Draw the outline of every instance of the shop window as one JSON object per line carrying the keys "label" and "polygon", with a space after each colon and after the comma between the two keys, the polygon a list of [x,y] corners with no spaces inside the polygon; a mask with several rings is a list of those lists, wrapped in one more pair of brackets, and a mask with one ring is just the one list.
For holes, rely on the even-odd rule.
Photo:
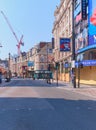
{"label": "shop window", "polygon": [[93,59],[93,52],[89,52],[88,60],[89,58],[89,60]]}
{"label": "shop window", "polygon": [[63,69],[65,70],[65,73],[69,73],[69,69],[67,68]]}
{"label": "shop window", "polygon": [[96,52],[94,52],[93,55],[93,59],[96,59]]}
{"label": "shop window", "polygon": [[43,64],[42,66],[41,64],[41,70],[45,69],[44,68]]}
{"label": "shop window", "polygon": [[96,59],[96,52],[91,51],[92,52],[89,52],[88,60],[89,58],[89,60]]}

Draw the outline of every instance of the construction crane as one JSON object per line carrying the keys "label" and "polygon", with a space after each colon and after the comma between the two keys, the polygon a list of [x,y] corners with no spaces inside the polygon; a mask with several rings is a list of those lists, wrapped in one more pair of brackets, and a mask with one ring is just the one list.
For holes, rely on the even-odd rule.
{"label": "construction crane", "polygon": [[18,50],[18,55],[20,55],[20,48],[21,44],[23,47],[24,45],[23,41],[22,43],[23,35],[21,36],[20,41],[18,38],[11,25],[8,19],[2,10],[1,13],[6,21],[14,36],[15,36],[15,40],[16,39],[18,44],[16,45]]}

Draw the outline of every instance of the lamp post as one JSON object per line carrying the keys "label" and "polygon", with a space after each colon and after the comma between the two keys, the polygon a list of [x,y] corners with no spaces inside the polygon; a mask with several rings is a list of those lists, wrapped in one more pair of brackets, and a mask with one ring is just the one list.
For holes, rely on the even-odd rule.
{"label": "lamp post", "polygon": [[78,62],[78,88],[80,88],[80,59]]}
{"label": "lamp post", "polygon": [[76,72],[75,67],[75,62],[76,58],[75,53],[75,36],[74,23],[74,4],[75,0],[72,0],[72,59],[74,62],[74,67],[72,68],[73,80],[73,87],[76,88],[76,73],[75,70]]}
{"label": "lamp post", "polygon": [[11,77],[10,64],[10,53],[7,55],[9,55],[9,59],[8,66],[8,73],[7,82],[9,82]]}
{"label": "lamp post", "polygon": [[48,69],[48,42],[47,44],[47,71]]}
{"label": "lamp post", "polygon": [[10,72],[10,52],[9,55],[9,60],[8,69]]}
{"label": "lamp post", "polygon": [[[48,56],[49,51],[48,53],[50,47],[49,44],[49,42],[47,42],[47,71],[49,71],[50,71],[50,66]],[[51,84],[50,79],[50,73],[48,72],[47,75],[47,83]]]}
{"label": "lamp post", "polygon": [[16,65],[17,67],[17,60],[15,56],[15,76],[17,76],[16,69],[17,71],[16,67],[17,69]]}
{"label": "lamp post", "polygon": [[[47,44],[47,71],[48,69],[48,42]],[[49,75],[47,73],[47,84],[48,82]]]}

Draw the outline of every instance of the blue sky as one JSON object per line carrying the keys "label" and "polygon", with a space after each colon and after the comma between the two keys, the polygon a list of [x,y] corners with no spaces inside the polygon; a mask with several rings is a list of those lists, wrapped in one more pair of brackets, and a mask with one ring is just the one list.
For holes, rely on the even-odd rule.
{"label": "blue sky", "polygon": [[[54,12],[56,8],[56,6],[60,4],[60,0],[21,0],[0,0],[0,13],[2,10],[7,17],[12,27],[18,38],[19,40],[22,34],[24,35],[23,41],[25,45],[21,47],[21,51],[27,51],[36,44],[40,42],[41,41],[51,41],[52,35],[52,31],[54,19]],[[1,48],[0,49],[0,58],[3,59],[7,58],[8,56],[9,51],[12,55],[17,54],[17,46],[16,48],[17,42],[9,27],[1,13],[0,14],[0,43],[1,43],[3,47]]]}

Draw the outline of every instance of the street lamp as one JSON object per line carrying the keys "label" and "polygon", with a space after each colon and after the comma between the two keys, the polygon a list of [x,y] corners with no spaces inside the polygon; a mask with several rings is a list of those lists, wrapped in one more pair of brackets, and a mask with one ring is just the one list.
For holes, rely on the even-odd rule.
{"label": "street lamp", "polygon": [[15,76],[17,76],[17,71],[16,73],[17,67],[17,58],[15,56]]}
{"label": "street lamp", "polygon": [[74,23],[74,4],[75,0],[72,0],[72,60],[74,63],[74,67],[72,67],[72,71],[73,79],[73,87],[76,88],[76,73],[75,70],[76,72],[75,67],[75,62],[76,58],[75,53],[75,36]]}
{"label": "street lamp", "polygon": [[10,52],[9,54],[9,62],[8,67],[8,71],[10,71]]}
{"label": "street lamp", "polygon": [[[50,66],[48,56],[49,46],[48,46],[50,42],[47,42],[47,71],[50,71]],[[51,84],[49,83],[51,83],[50,80],[50,73],[47,73],[47,83]]]}
{"label": "street lamp", "polygon": [[[47,50],[46,48],[47,52],[47,71],[48,69],[48,42],[47,45]],[[47,84],[48,82],[48,73],[47,75]]]}
{"label": "street lamp", "polygon": [[10,53],[7,55],[9,55],[8,66],[8,70],[7,74],[6,81],[9,82],[11,77],[10,64]]}
{"label": "street lamp", "polygon": [[47,71],[48,69],[48,42],[47,44]]}

